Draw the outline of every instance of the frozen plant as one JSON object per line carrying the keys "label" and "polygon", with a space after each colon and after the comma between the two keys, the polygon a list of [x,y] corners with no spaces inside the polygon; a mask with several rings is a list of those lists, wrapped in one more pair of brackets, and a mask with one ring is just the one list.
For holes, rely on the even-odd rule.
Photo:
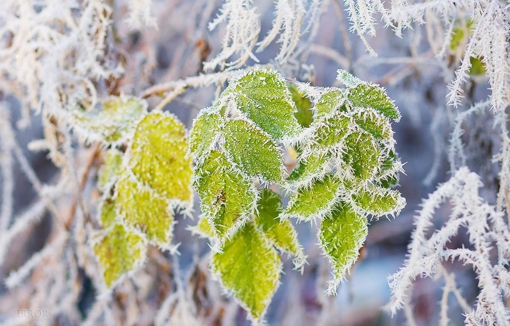
{"label": "frozen plant", "polygon": [[[403,165],[398,154],[393,128],[413,129],[424,138],[427,119],[422,119],[432,102],[435,110],[430,127],[436,148],[433,166],[426,180],[429,184],[442,177],[441,162],[446,152],[452,177],[431,194],[418,215],[406,265],[390,279],[393,314],[403,308],[409,322],[414,324],[411,290],[417,277],[444,277],[445,283],[439,315],[443,325],[449,322],[450,293],[455,296],[468,324],[508,324],[509,316],[504,302],[508,295],[508,221],[510,181],[510,140],[507,129],[509,94],[509,6],[506,1],[330,0],[194,0],[124,0],[5,0],[0,2],[0,151],[1,186],[0,233],[0,275],[6,288],[0,287],[0,322],[8,324],[24,323],[12,313],[18,309],[45,309],[49,319],[32,321],[36,324],[230,325],[247,318],[253,323],[310,324],[354,323],[366,315],[349,306],[340,308],[334,296],[344,280],[354,275],[353,268],[384,229],[375,219],[397,216],[407,203],[397,188]],[[444,262],[458,260],[473,268],[479,280],[476,299],[467,297],[455,282],[460,278]],[[435,232],[430,223],[437,207],[448,199],[452,213]],[[51,160],[51,174],[34,163],[34,152],[41,152]],[[373,38],[382,26],[394,31],[403,41]],[[469,245],[457,249],[450,244],[467,230]],[[23,252],[32,238],[43,242],[24,256],[9,253]],[[406,179],[401,189],[420,188]],[[20,208],[20,190],[29,202]],[[374,322],[380,308],[366,316]],[[346,24],[360,37],[347,34]]]}

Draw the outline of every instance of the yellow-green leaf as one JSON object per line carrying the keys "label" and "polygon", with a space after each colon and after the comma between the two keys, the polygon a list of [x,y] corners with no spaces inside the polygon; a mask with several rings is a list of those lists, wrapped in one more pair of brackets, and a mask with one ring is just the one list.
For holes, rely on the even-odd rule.
{"label": "yellow-green leaf", "polygon": [[190,152],[195,159],[201,159],[213,146],[219,133],[221,130],[223,122],[221,116],[216,112],[210,112],[210,110],[202,110],[201,112],[194,121],[190,134]]}
{"label": "yellow-green leaf", "polygon": [[146,250],[146,245],[143,237],[128,230],[122,225],[116,224],[105,232],[103,236],[95,243],[93,249],[101,270],[106,285],[109,289],[117,283],[123,275],[134,270],[142,266]]}
{"label": "yellow-green leaf", "polygon": [[298,190],[291,198],[286,211],[287,214],[303,219],[311,219],[317,217],[322,217],[331,208],[338,196],[338,191],[340,187],[341,183],[339,179],[330,173],[322,179],[314,182],[309,186],[304,186],[298,189]]}
{"label": "yellow-green leaf", "polygon": [[79,111],[74,111],[74,117],[76,121],[76,129],[81,132],[86,136],[91,134],[107,142],[114,143],[122,141],[132,132],[138,121],[146,112],[147,105],[145,101],[135,98],[122,96],[120,97],[112,97],[104,102],[102,109],[99,109],[85,112]]}
{"label": "yellow-green leaf", "polygon": [[210,219],[216,236],[221,239],[237,230],[254,211],[257,196],[251,180],[245,178],[233,168],[223,153],[213,150],[195,169],[195,178],[194,185],[201,198],[201,202],[202,212]]}
{"label": "yellow-green leaf", "polygon": [[375,216],[380,216],[399,212],[405,205],[405,199],[401,197],[400,193],[398,191],[370,185],[365,188],[360,189],[352,195],[355,205],[359,207],[364,211]]}
{"label": "yellow-green leaf", "polygon": [[334,294],[339,283],[356,261],[359,255],[359,251],[362,247],[368,231],[366,218],[355,213],[348,204],[339,202],[327,216],[323,221],[319,233],[319,239],[321,246],[332,264],[334,279],[328,283],[328,293]]}
{"label": "yellow-green leaf", "polygon": [[[310,146],[316,146],[320,149],[327,149],[335,146],[342,142],[349,132],[349,124],[351,123],[351,119],[343,113],[337,113],[332,116],[326,119],[320,123],[311,138]],[[309,151],[313,151],[312,147]]]}
{"label": "yellow-green leaf", "polygon": [[257,203],[257,213],[255,217],[255,225],[262,231],[263,235],[269,239],[277,248],[295,255],[300,254],[302,250],[297,240],[297,234],[289,219],[281,219],[279,217],[283,210],[283,206],[281,202],[281,196],[268,189],[264,189],[261,193],[260,198]]}
{"label": "yellow-green leaf", "polygon": [[294,115],[302,127],[309,127],[313,119],[312,105],[311,101],[307,98],[305,94],[299,91],[294,85],[288,86],[292,96],[292,99],[296,105],[297,109]]}
{"label": "yellow-green leaf", "polygon": [[132,229],[135,229],[145,234],[149,241],[165,249],[171,249],[171,240],[174,220],[171,207],[167,199],[159,195],[153,190],[145,186],[135,179],[134,175],[130,175],[128,171],[121,171],[122,176],[117,183],[116,189],[117,195],[117,202],[119,206],[119,216],[124,225]]}
{"label": "yellow-green leaf", "polygon": [[341,109],[344,104],[345,100],[345,96],[342,90],[334,88],[323,88],[322,90],[323,94],[318,100],[314,108],[315,114],[315,118],[318,119],[325,117],[338,112],[342,111]]}
{"label": "yellow-green leaf", "polygon": [[214,228],[209,219],[205,216],[201,216],[198,222],[195,226],[191,228],[191,231],[195,234],[197,234],[203,237],[213,238],[215,236],[214,229]]}
{"label": "yellow-green leaf", "polygon": [[375,139],[384,141],[389,142],[392,140],[392,133],[391,126],[389,122],[385,117],[370,108],[366,108],[359,111],[354,115],[354,119],[360,128],[371,134]]}
{"label": "yellow-green leaf", "polygon": [[380,112],[388,118],[396,120],[400,119],[400,114],[392,100],[388,96],[383,88],[375,84],[363,82],[348,90],[348,98],[354,107],[365,108],[372,108]]}
{"label": "yellow-green leaf", "polygon": [[184,126],[172,115],[165,113],[154,112],[147,115],[138,125],[130,148],[130,158],[129,165],[138,180],[149,187],[161,196],[177,203],[181,206],[187,206],[191,204],[192,196],[191,182],[192,174],[192,168],[191,159],[186,156],[188,144],[186,132]]}
{"label": "yellow-green leaf", "polygon": [[248,312],[251,319],[257,324],[262,318],[268,305],[278,286],[282,265],[278,254],[272,245],[267,242],[251,223],[248,223],[237,232],[231,240],[227,240],[223,247],[221,252],[214,253],[211,262],[213,271],[220,279],[223,287],[227,288]]}
{"label": "yellow-green leaf", "polygon": [[291,173],[287,180],[293,182],[299,182],[310,179],[313,177],[321,177],[328,168],[331,155],[327,153],[323,153],[316,151],[311,153],[306,159],[306,161],[300,157],[299,164]]}
{"label": "yellow-green leaf", "polygon": [[123,153],[115,149],[110,149],[106,156],[104,165],[101,170],[99,174],[98,181],[98,188],[104,192],[109,190],[108,187],[116,181],[119,172],[121,167],[122,161],[122,157]]}
{"label": "yellow-green leaf", "polygon": [[347,166],[351,168],[356,177],[362,180],[366,180],[372,177],[376,171],[377,167],[379,166],[380,152],[379,148],[372,135],[362,132],[357,133],[353,133],[346,137],[343,158]]}
{"label": "yellow-green leaf", "polygon": [[283,158],[276,144],[270,137],[261,130],[249,122],[242,120],[232,120],[226,123],[225,142],[225,148],[238,168],[245,173],[254,177],[260,177],[266,181],[280,182],[283,178]]}
{"label": "yellow-green leaf", "polygon": [[116,223],[116,218],[117,214],[116,209],[116,204],[115,200],[110,197],[106,197],[101,203],[99,208],[100,216],[100,221],[101,225],[104,229],[108,228]]}

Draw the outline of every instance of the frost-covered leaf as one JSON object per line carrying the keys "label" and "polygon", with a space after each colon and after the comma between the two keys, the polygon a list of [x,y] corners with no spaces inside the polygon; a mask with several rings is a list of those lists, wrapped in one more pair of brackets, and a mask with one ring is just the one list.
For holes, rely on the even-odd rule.
{"label": "frost-covered leaf", "polygon": [[116,203],[114,199],[110,197],[106,197],[101,203],[99,208],[100,216],[99,220],[103,229],[106,229],[115,224],[117,212],[116,211]]}
{"label": "frost-covered leaf", "polygon": [[237,232],[231,240],[227,240],[222,249],[222,252],[214,253],[211,262],[213,271],[220,279],[223,286],[229,290],[248,312],[251,318],[255,322],[260,321],[264,314],[268,305],[278,286],[281,270],[281,262],[278,254],[272,245],[268,243],[252,224],[248,223]]}
{"label": "frost-covered leaf", "polygon": [[388,96],[383,88],[377,85],[363,82],[348,90],[348,99],[350,100],[354,107],[365,108],[372,108],[380,112],[388,118],[396,120],[400,119],[400,114],[392,100]]}
{"label": "frost-covered leaf", "polygon": [[235,231],[239,226],[243,224],[248,217],[252,215],[256,201],[256,193],[253,187],[251,180],[245,178],[231,166],[224,154],[218,151],[214,150],[194,169],[196,174],[194,184],[196,189],[200,196],[201,200],[202,212],[211,220],[216,236],[221,239],[225,236]]}
{"label": "frost-covered leaf", "polygon": [[117,195],[117,202],[119,206],[120,219],[128,228],[135,229],[145,234],[150,242],[158,245],[163,248],[167,249],[171,248],[170,243],[172,235],[173,225],[174,220],[171,208],[167,199],[159,195],[153,190],[145,186],[137,180],[127,171],[121,171],[122,176],[117,183],[116,189]]}
{"label": "frost-covered leaf", "polygon": [[396,154],[393,150],[389,150],[385,155],[382,162],[379,173],[376,177],[378,182],[382,187],[386,188],[390,188],[398,184],[399,178],[399,169],[400,163]]}
{"label": "frost-covered leaf", "polygon": [[180,201],[182,206],[188,206],[192,199],[192,191],[191,187],[192,169],[191,159],[186,156],[188,144],[186,132],[183,124],[170,114],[157,112],[149,114],[140,122],[137,128],[131,145],[129,166],[139,181],[148,186],[158,194],[163,197],[176,202]]}
{"label": "frost-covered leaf", "polygon": [[234,163],[245,173],[251,176],[258,176],[267,181],[280,182],[283,177],[283,158],[277,146],[267,134],[255,126],[244,120],[232,120],[226,123],[225,132],[225,148],[231,157]]}
{"label": "frost-covered leaf", "polygon": [[318,177],[322,176],[328,167],[328,162],[330,161],[331,155],[327,153],[312,152],[306,159],[306,162],[303,158],[299,161],[299,165],[293,170],[287,180],[293,182],[299,182],[311,179],[313,177]]}
{"label": "frost-covered leaf", "polygon": [[297,107],[297,110],[294,115],[302,127],[309,127],[313,120],[312,104],[310,100],[305,96],[307,95],[301,92],[294,85],[290,85],[289,89],[292,95],[292,99]]}
{"label": "frost-covered leaf", "polygon": [[145,257],[146,245],[143,237],[130,231],[120,224],[116,224],[112,228],[107,230],[103,236],[95,243],[93,248],[96,259],[97,258],[106,286],[110,288],[125,274],[134,270],[141,266]]}
{"label": "frost-covered leaf", "polygon": [[210,112],[203,110],[194,121],[190,134],[190,152],[195,159],[199,159],[210,150],[213,145],[218,134],[221,130],[223,122],[221,116],[216,112]]}
{"label": "frost-covered leaf", "polygon": [[328,116],[338,111],[340,111],[345,101],[345,96],[342,90],[333,88],[327,88],[323,90],[323,94],[318,100],[314,108],[315,114],[315,118],[318,119],[323,117]]}
{"label": "frost-covered leaf", "polygon": [[388,142],[392,140],[392,133],[391,126],[386,118],[382,116],[373,110],[368,108],[366,108],[357,112],[354,116],[354,119],[359,126],[361,128],[372,135],[375,139],[380,140],[384,140]]}
{"label": "frost-covered leaf", "polygon": [[211,238],[215,236],[214,229],[214,228],[209,219],[205,216],[201,216],[199,219],[198,224],[191,228],[192,232],[201,236]]}
{"label": "frost-covered leaf", "polygon": [[330,174],[325,176],[322,180],[318,180],[314,182],[309,186],[301,187],[291,198],[286,211],[287,214],[304,219],[310,219],[323,216],[321,215],[328,211],[333,204],[338,195],[338,190],[341,184],[340,180],[333,175]]}
{"label": "frost-covered leaf", "polygon": [[269,239],[271,243],[281,250],[288,252],[294,255],[300,254],[301,248],[297,240],[296,232],[289,219],[280,219],[279,216],[283,211],[283,207],[280,195],[268,189],[264,189],[261,194],[257,204],[257,213],[255,217],[255,224],[262,232],[265,237]]}
{"label": "frost-covered leaf", "polygon": [[329,282],[327,292],[331,294],[335,293],[340,280],[345,276],[356,261],[359,255],[359,251],[362,247],[368,231],[366,218],[354,212],[349,205],[339,202],[335,206],[322,222],[319,234],[319,240],[322,248],[332,264],[334,279]]}
{"label": "frost-covered leaf", "polygon": [[338,71],[337,80],[348,87],[354,87],[361,83],[364,83],[360,79],[354,76],[345,70],[339,69]]}
{"label": "frost-covered leaf", "polygon": [[232,90],[238,109],[242,112],[258,126],[270,135],[276,140],[280,140],[286,137],[294,137],[301,131],[301,127],[295,116],[296,108],[285,81],[276,71],[259,69],[248,72],[238,80],[231,83],[226,91],[227,95]]}
{"label": "frost-covered leaf", "polygon": [[356,177],[362,180],[366,180],[370,178],[374,175],[376,169],[379,165],[380,150],[372,136],[367,133],[360,132],[358,133],[353,133],[346,137],[343,158],[347,166],[351,168]]}
{"label": "frost-covered leaf", "polygon": [[118,173],[121,167],[122,161],[122,157],[123,153],[115,149],[110,149],[106,156],[104,165],[101,170],[99,174],[98,181],[98,188],[104,192],[108,190],[107,187],[115,182]]}
{"label": "frost-covered leaf", "polygon": [[139,119],[147,112],[147,105],[145,101],[135,98],[122,96],[120,97],[112,97],[103,103],[103,108],[99,110],[95,110],[84,112],[78,111],[74,112],[74,116],[78,130],[82,129],[85,136],[89,132],[95,135],[104,141],[114,143],[123,140],[134,128]]}
{"label": "frost-covered leaf", "polygon": [[366,212],[378,216],[399,212],[405,205],[405,200],[403,199],[398,191],[369,185],[365,188],[360,189],[355,193],[351,195],[356,205]]}
{"label": "frost-covered leaf", "polygon": [[[312,143],[310,144],[313,146],[318,145],[319,148],[324,149],[330,148],[337,145],[344,140],[344,139],[349,132],[349,124],[351,123],[351,119],[347,116],[341,113],[338,113],[321,122],[321,124],[317,126],[317,128],[311,138]],[[313,147],[311,150],[313,151]]]}

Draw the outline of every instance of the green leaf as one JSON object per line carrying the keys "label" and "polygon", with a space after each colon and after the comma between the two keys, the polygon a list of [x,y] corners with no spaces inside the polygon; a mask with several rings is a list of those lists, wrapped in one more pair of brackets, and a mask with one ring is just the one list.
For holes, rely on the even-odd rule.
{"label": "green leaf", "polygon": [[348,87],[354,87],[364,82],[358,78],[354,76],[345,70],[340,69],[336,72],[338,72],[337,79],[339,81],[343,84]]}
{"label": "green leaf", "polygon": [[194,121],[190,134],[190,152],[195,159],[200,159],[212,148],[218,135],[221,130],[223,123],[221,116],[215,112],[209,112],[209,110],[202,110],[201,112]]}
{"label": "green leaf", "polygon": [[259,176],[266,181],[280,182],[283,178],[283,158],[276,145],[268,135],[255,126],[244,120],[232,120],[226,123],[225,142],[225,148],[232,158],[233,162],[238,166],[240,170],[253,177]]}
{"label": "green leaf", "polygon": [[387,119],[379,114],[375,110],[369,109],[363,109],[354,114],[354,119],[359,126],[361,128],[372,135],[375,139],[379,140],[383,140],[387,142],[391,142],[393,138],[392,135],[391,125]]}
{"label": "green leaf", "polygon": [[251,181],[246,179],[232,167],[223,153],[213,150],[195,169],[195,178],[194,185],[201,198],[201,203],[202,211],[207,217],[211,219],[211,223],[218,238],[222,239],[234,232],[252,215],[256,201],[256,193]]}
{"label": "green leaf", "polygon": [[163,197],[173,201],[180,206],[190,206],[192,199],[192,191],[191,187],[192,169],[191,159],[186,155],[188,146],[187,136],[184,126],[172,115],[165,113],[154,112],[147,115],[138,125],[131,145],[129,165],[137,179]]}
{"label": "green leaf", "polygon": [[109,289],[116,284],[121,278],[125,274],[134,270],[142,266],[146,250],[146,245],[143,237],[128,230],[120,224],[116,224],[112,228],[105,232],[103,236],[93,245],[93,250],[96,257],[106,285]]}
{"label": "green leaf", "polygon": [[268,243],[259,232],[254,228],[253,224],[249,223],[239,230],[233,238],[225,243],[221,252],[213,254],[211,263],[213,272],[220,278],[223,287],[227,288],[248,312],[255,324],[261,320],[278,286],[282,266],[279,256],[273,246]]}
{"label": "green leaf", "polygon": [[102,140],[107,142],[114,143],[123,141],[131,133],[139,119],[147,112],[147,105],[145,101],[135,98],[122,96],[120,97],[112,97],[104,102],[102,110],[94,110],[85,112],[76,110],[73,114],[76,121],[76,128],[84,134],[87,135],[91,133]]}
{"label": "green leaf", "polygon": [[233,92],[238,109],[242,112],[258,126],[270,135],[276,140],[280,140],[287,137],[294,137],[301,131],[301,127],[294,115],[296,111],[296,107],[293,101],[285,81],[276,71],[259,69],[250,71],[236,81],[231,82],[225,93]]}
{"label": "green leaf", "polygon": [[350,130],[349,125],[351,121],[350,118],[342,113],[338,113],[325,120],[318,125],[316,130],[311,138],[311,146],[318,145],[319,148],[324,149],[328,149],[337,145],[342,142]]}
{"label": "green leaf", "polygon": [[130,175],[129,171],[121,171],[122,176],[117,183],[117,202],[119,206],[119,213],[120,219],[128,228],[136,230],[145,234],[150,242],[159,246],[165,249],[171,249],[171,240],[174,220],[170,205],[167,199],[159,195],[153,190],[145,186],[135,179],[134,175]]}
{"label": "green leaf", "polygon": [[336,112],[342,111],[342,107],[345,101],[345,96],[342,90],[335,88],[323,88],[322,90],[323,94],[317,102],[314,109],[315,113],[315,118],[318,119],[328,116]]}
{"label": "green leaf", "polygon": [[315,217],[320,217],[330,209],[337,197],[338,190],[341,184],[340,180],[333,175],[331,174],[325,176],[322,180],[317,180],[309,186],[301,187],[291,198],[286,211],[287,214],[304,219],[311,219]]}
{"label": "green leaf", "polygon": [[98,187],[101,191],[105,192],[109,190],[108,187],[112,185],[116,180],[121,167],[122,161],[122,157],[123,153],[115,149],[110,149],[106,156],[104,165],[101,170],[99,174],[98,181]]}
{"label": "green leaf", "polygon": [[283,210],[283,206],[281,202],[281,196],[278,194],[268,189],[264,189],[261,194],[257,204],[257,213],[255,217],[255,225],[261,230],[263,235],[267,238],[279,249],[290,253],[294,255],[300,255],[302,250],[298,242],[296,232],[289,219],[280,219],[279,217]]}
{"label": "green leaf", "polygon": [[354,107],[365,108],[372,108],[380,112],[388,118],[396,120],[400,119],[400,114],[392,100],[388,96],[383,88],[377,85],[363,82],[348,90],[348,98]]}
{"label": "green leaf", "polygon": [[398,184],[399,178],[399,168],[396,164],[401,165],[396,154],[393,150],[389,150],[384,156],[383,161],[381,165],[380,171],[376,178],[378,184],[385,188],[390,188]]}
{"label": "green leaf", "polygon": [[356,261],[359,255],[359,251],[362,247],[368,231],[366,218],[354,212],[349,205],[339,202],[323,221],[319,233],[319,240],[322,248],[332,265],[334,278],[328,285],[327,293],[332,294],[336,293],[336,289],[341,280],[349,271]]}
{"label": "green leaf", "polygon": [[405,206],[405,200],[401,197],[399,192],[397,191],[369,185],[365,188],[360,189],[351,195],[356,206],[360,207],[363,211],[376,216],[380,216],[397,213]]}
{"label": "green leaf", "polygon": [[323,175],[327,169],[331,158],[331,155],[327,153],[312,152],[306,159],[306,162],[302,157],[299,161],[299,164],[291,173],[287,180],[293,182],[299,182],[309,180],[313,177],[319,177]]}
{"label": "green leaf", "polygon": [[379,148],[370,134],[366,133],[351,133],[345,140],[345,150],[343,158],[347,166],[352,169],[354,176],[362,180],[367,180],[373,176],[379,164],[380,152]]}
{"label": "green leaf", "polygon": [[292,96],[292,99],[296,105],[297,110],[294,114],[297,120],[302,127],[309,127],[313,120],[312,104],[310,100],[305,96],[307,95],[299,91],[294,85],[288,86]]}

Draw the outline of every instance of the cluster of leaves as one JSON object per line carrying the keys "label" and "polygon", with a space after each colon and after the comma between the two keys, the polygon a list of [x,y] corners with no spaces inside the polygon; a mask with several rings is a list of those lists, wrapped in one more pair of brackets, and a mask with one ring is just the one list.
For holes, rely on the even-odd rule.
{"label": "cluster of leaves", "polygon": [[[146,105],[137,99],[121,97],[111,99],[105,102],[100,112],[76,112],[76,126],[88,131],[89,137],[100,138],[109,149],[107,153],[104,166],[99,176],[98,185],[103,194],[100,206],[100,222],[103,229],[94,241],[94,252],[99,262],[107,289],[111,288],[126,273],[136,270],[144,261],[147,245],[152,244],[167,250],[172,250],[171,241],[175,209],[190,209],[192,202],[192,191],[191,186],[192,168],[191,161],[186,155],[188,145],[187,134],[183,125],[172,114],[156,112],[147,113]],[[118,149],[127,148],[124,152]]]}
{"label": "cluster of leaves", "polygon": [[[320,222],[319,237],[321,247],[333,266],[333,278],[328,287],[328,293],[334,293],[339,283],[356,261],[367,234],[367,217],[398,213],[406,203],[397,190],[390,189],[397,183],[401,165],[395,153],[390,121],[401,116],[382,88],[362,81],[341,70],[338,78],[346,88],[321,88],[295,82],[288,82],[276,71],[259,67],[242,73],[233,79],[212,107],[203,110],[194,122],[189,141],[184,126],[172,115],[159,112],[148,113],[144,103],[134,98],[122,97],[108,99],[99,111],[74,111],[75,130],[103,143],[109,149],[97,184],[103,194],[99,210],[101,229],[94,242],[94,252],[99,262],[106,287],[111,288],[125,275],[142,265],[148,243],[172,251],[171,242],[174,210],[191,210],[193,184],[201,199],[202,215],[194,231],[209,238],[213,245],[211,269],[225,287],[238,299],[254,321],[261,319],[278,285],[282,267],[280,252],[293,255],[296,268],[303,268],[305,256],[291,220]],[[295,153],[295,168],[285,169],[284,150]],[[281,193],[286,194],[290,201],[285,209]]]}
{"label": "cluster of leaves", "polygon": [[[241,303],[248,311],[252,320],[257,321],[261,319],[277,287],[281,271],[281,260],[276,249],[294,255],[296,268],[302,267],[305,258],[290,218],[295,218],[299,221],[320,221],[319,237],[321,246],[333,267],[333,278],[328,287],[328,293],[334,293],[340,281],[356,261],[367,234],[367,217],[398,213],[406,203],[399,192],[391,189],[397,182],[401,165],[395,153],[393,136],[390,121],[400,119],[400,114],[383,89],[374,84],[364,82],[341,70],[338,78],[347,88],[321,88],[295,82],[291,84],[276,72],[269,69],[256,68],[241,74],[233,80],[212,107],[203,110],[195,120],[190,136],[190,155],[195,161],[193,185],[200,196],[203,215],[194,230],[210,239],[213,245],[212,270],[222,283]],[[283,148],[297,153],[297,168],[286,172]],[[290,199],[286,209],[282,203],[281,195],[273,190],[285,193]]]}

